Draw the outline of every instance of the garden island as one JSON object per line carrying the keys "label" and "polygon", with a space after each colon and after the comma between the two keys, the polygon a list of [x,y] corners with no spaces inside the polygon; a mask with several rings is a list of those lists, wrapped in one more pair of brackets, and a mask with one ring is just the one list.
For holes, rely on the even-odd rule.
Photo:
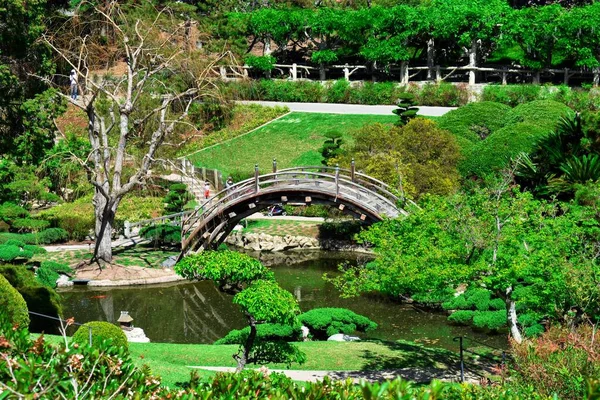
{"label": "garden island", "polygon": [[112,398],[258,399],[597,399],[600,395],[600,3],[594,0],[277,0],[93,1],[1,0],[0,15],[0,399]]}

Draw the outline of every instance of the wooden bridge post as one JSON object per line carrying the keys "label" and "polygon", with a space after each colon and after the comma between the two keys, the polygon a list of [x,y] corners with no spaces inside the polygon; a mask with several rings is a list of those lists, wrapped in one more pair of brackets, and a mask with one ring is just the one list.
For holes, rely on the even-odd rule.
{"label": "wooden bridge post", "polygon": [[354,158],[352,158],[351,163],[351,178],[352,182],[355,182],[355,162]]}
{"label": "wooden bridge post", "polygon": [[259,189],[259,169],[258,164],[255,164],[255,171],[254,175],[255,183],[254,192],[257,193],[258,193]]}
{"label": "wooden bridge post", "polygon": [[339,194],[339,165],[336,165],[335,174],[335,180],[336,194],[336,198]]}

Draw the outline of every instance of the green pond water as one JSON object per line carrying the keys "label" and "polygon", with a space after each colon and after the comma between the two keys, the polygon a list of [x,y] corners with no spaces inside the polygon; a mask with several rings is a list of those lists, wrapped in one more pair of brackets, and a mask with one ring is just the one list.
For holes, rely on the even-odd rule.
{"label": "green pond water", "polygon": [[[134,319],[133,324],[143,329],[152,342],[194,343],[211,343],[227,334],[230,330],[243,328],[245,320],[236,305],[232,304],[231,296],[219,292],[212,282],[205,281],[193,283],[187,282],[137,287],[97,288],[78,286],[61,292],[65,316],[74,316],[77,322],[96,320],[116,322],[122,310],[128,311]],[[303,311],[321,307],[344,307],[366,316],[380,325],[377,330],[359,336],[366,338],[393,340],[403,339],[419,342],[425,345],[457,350],[457,343],[453,341],[454,337],[464,335],[496,347],[506,347],[506,333],[492,334],[475,331],[470,328],[448,324],[445,314],[420,311],[410,305],[392,301],[380,296],[364,296],[347,299],[340,298],[339,293],[333,286],[322,279],[324,272],[335,273],[340,262],[357,263],[366,261],[368,256],[351,253],[326,252],[286,252],[288,253],[250,254],[259,258],[266,265],[272,268],[280,285],[295,295]]]}

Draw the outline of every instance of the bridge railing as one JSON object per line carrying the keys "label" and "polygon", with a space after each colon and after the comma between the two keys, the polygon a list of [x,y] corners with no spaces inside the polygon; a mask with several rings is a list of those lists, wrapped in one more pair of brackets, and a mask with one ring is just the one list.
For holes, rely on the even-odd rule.
{"label": "bridge railing", "polygon": [[397,207],[404,200],[392,193],[393,189],[384,183],[380,181],[363,174],[355,173],[354,169],[347,170],[336,167],[314,166],[277,170],[275,165],[272,173],[260,175],[256,165],[254,177],[237,183],[226,189],[219,192],[212,198],[201,204],[199,208],[185,217],[183,225],[184,248],[187,235],[193,228],[208,218],[212,218],[213,214],[218,213],[230,202],[243,200],[269,188],[278,186],[299,187],[309,185],[311,189],[318,190],[356,200],[375,213],[388,215],[395,211],[407,215],[406,211]]}

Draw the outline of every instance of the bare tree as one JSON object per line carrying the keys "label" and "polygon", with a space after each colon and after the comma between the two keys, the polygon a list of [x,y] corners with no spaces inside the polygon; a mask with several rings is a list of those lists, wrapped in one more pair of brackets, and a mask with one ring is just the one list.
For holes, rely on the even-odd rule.
{"label": "bare tree", "polygon": [[[64,95],[72,104],[85,112],[88,120],[88,135],[92,150],[87,160],[80,160],[81,165],[87,169],[89,179],[94,188],[95,232],[96,242],[93,261],[101,265],[112,261],[111,234],[119,204],[125,195],[144,183],[159,149],[181,124],[185,124],[191,104],[198,98],[213,94],[215,87],[211,78],[214,63],[221,57],[193,52],[185,45],[186,29],[185,21],[178,21],[166,10],[156,11],[155,18],[150,21],[131,17],[132,12],[125,13],[117,2],[112,2],[100,8],[89,6],[84,18],[77,14],[64,24],[64,30],[56,36],[45,35],[43,39],[57,54],[61,62],[77,73],[80,96],[76,99]],[[107,66],[119,61],[123,68],[110,73],[108,68],[99,73],[99,54],[103,54]],[[107,31],[111,32],[110,43],[100,35]],[[102,30],[90,29],[90,25],[101,26]]]}

